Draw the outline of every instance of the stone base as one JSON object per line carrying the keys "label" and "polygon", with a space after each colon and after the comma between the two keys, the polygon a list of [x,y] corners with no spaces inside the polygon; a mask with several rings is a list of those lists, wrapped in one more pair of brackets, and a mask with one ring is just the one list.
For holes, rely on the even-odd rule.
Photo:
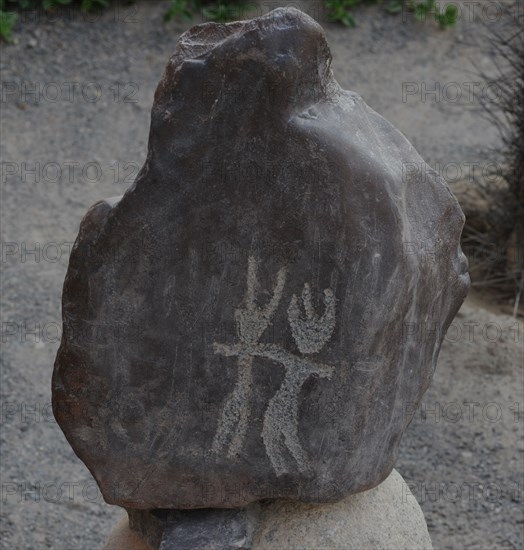
{"label": "stone base", "polygon": [[[349,497],[335,504],[312,505],[280,501],[271,502],[261,506],[259,518],[253,537],[252,550],[330,549],[353,550],[431,550],[432,546],[423,514],[415,498],[398,472],[394,469],[390,476],[376,488]],[[124,517],[112,533],[104,548],[108,550],[155,550],[129,528],[128,517]],[[219,550],[214,545],[208,549]]]}
{"label": "stone base", "polygon": [[146,542],[143,538],[129,528],[129,522],[126,514],[119,522],[113,530],[104,546],[104,550],[153,550]]}

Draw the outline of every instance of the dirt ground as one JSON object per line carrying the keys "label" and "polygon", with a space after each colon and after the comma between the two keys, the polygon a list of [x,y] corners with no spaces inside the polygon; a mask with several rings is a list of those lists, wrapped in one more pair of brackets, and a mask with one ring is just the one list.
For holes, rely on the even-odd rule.
{"label": "dirt ground", "polygon": [[[133,7],[112,8],[92,22],[77,12],[51,19],[43,14],[23,19],[16,31],[17,43],[3,48],[0,63],[2,83],[1,155],[2,159],[1,208],[2,272],[1,500],[2,520],[0,535],[2,548],[100,549],[122,510],[104,503],[87,469],[75,456],[52,417],[50,387],[52,367],[60,335],[60,297],[70,249],[85,211],[98,199],[122,194],[145,159],[152,94],[185,23],[163,24],[162,17],[168,2],[140,2]],[[523,323],[490,307],[472,293],[445,337],[435,378],[404,437],[397,467],[424,510],[435,549],[524,549]],[[417,23],[410,17],[388,15],[376,6],[357,11],[358,29],[351,30],[325,23],[334,59],[334,74],[342,86],[359,92],[369,104],[403,131],[429,163],[452,183],[468,175],[472,169],[483,170],[496,159],[490,149],[498,144],[498,132],[483,118],[470,92],[495,93],[475,75],[481,70],[492,71],[495,54],[484,37],[482,23],[500,24],[495,8],[485,11],[480,5],[477,22],[465,9],[457,28],[443,32],[434,25]],[[309,3],[305,10],[314,13],[316,4]]]}

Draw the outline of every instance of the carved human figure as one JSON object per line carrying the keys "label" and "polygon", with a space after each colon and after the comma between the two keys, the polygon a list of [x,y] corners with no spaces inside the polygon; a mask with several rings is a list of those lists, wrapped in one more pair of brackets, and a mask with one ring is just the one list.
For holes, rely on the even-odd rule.
{"label": "carved human figure", "polygon": [[[308,472],[308,458],[300,443],[298,432],[298,401],[301,388],[309,376],[316,374],[321,377],[330,378],[334,370],[332,366],[316,363],[308,358],[296,355],[276,345],[260,343],[259,339],[269,324],[280,301],[285,281],[285,269],[279,270],[272,297],[264,309],[255,306],[255,290],[258,285],[256,275],[256,260],[250,257],[248,267],[246,308],[237,310],[236,317],[240,343],[233,345],[214,343],[214,353],[238,357],[238,377],[234,390],[225,402],[213,445],[213,452],[218,453],[227,445],[230,458],[240,452],[246,432],[249,415],[249,403],[253,358],[261,357],[285,367],[285,376],[280,388],[270,400],[264,415],[262,437],[267,454],[277,475],[282,475],[288,471],[286,464],[286,450],[291,454],[301,472]],[[324,291],[324,314],[320,317],[314,313],[310,287],[306,282],[302,295],[306,318],[302,319],[297,298],[294,294],[287,312],[294,339],[300,352],[305,355],[319,352],[332,335],[335,324],[335,298],[330,288]]]}
{"label": "carved human figure", "polygon": [[[269,457],[277,476],[287,472],[284,450],[287,448],[295,460],[301,472],[309,472],[308,459],[300,443],[298,433],[298,399],[302,386],[309,376],[315,374],[325,378],[331,378],[335,368],[327,365],[317,364],[305,358],[296,357],[287,353],[280,357],[269,357],[281,363],[286,368],[285,377],[280,388],[269,402],[264,418],[262,437]],[[332,291],[328,288],[324,292],[325,311],[321,318],[314,313],[309,283],[305,283],[302,295],[306,318],[301,319],[297,296],[294,294],[288,310],[288,317],[294,339],[301,353],[306,354],[319,352],[332,335],[335,324],[335,299]]]}
{"label": "carved human figure", "polygon": [[[251,391],[253,355],[247,352],[247,348],[245,347],[237,353],[238,359],[237,363],[238,371],[236,384],[233,391],[227,399],[223,407],[219,426],[214,438],[212,449],[214,453],[220,453],[225,447],[229,457],[234,457],[240,452],[247,429],[250,411],[249,402]],[[245,299],[245,308],[236,309],[236,321],[239,340],[245,346],[249,346],[258,342],[264,331],[269,325],[280,300],[285,282],[285,267],[279,270],[271,299],[265,307],[257,307],[255,300],[255,294],[258,289],[257,270],[257,263],[254,257],[249,257],[248,263],[247,284]]]}
{"label": "carved human figure", "polygon": [[315,374],[325,378],[331,378],[334,370],[331,366],[313,363],[306,359],[286,355],[279,361],[286,369],[285,377],[279,389],[269,402],[264,417],[262,436],[268,456],[277,475],[285,474],[289,470],[286,464],[285,449],[289,451],[295,460],[301,472],[306,473],[310,470],[308,463],[308,458],[300,443],[298,432],[298,398],[303,384],[311,375]]}

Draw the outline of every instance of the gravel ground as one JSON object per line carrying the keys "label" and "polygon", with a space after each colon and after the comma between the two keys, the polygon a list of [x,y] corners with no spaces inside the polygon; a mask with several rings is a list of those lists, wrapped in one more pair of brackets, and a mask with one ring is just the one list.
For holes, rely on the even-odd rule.
{"label": "gravel ground", "polygon": [[[60,297],[70,249],[83,214],[97,199],[121,194],[131,183],[146,154],[149,114],[154,90],[179,35],[187,24],[161,22],[167,2],[140,2],[134,6],[108,10],[93,23],[77,12],[53,21],[40,13],[34,20],[24,19],[17,30],[18,43],[3,48],[0,63],[2,81],[1,118],[2,193],[1,218],[2,260],[2,366],[1,407],[2,522],[0,534],[2,548],[99,549],[122,511],[104,503],[88,471],[73,453],[53,419],[50,407],[50,379],[60,331]],[[524,549],[523,343],[524,329],[522,322],[488,309],[474,297],[467,300],[446,338],[434,381],[405,436],[397,466],[424,510],[435,548]],[[482,26],[465,12],[456,29],[445,31],[370,7],[357,12],[359,26],[355,31],[325,24],[333,54],[335,75],[342,85],[361,94],[369,104],[399,127],[431,164],[451,181],[465,176],[474,162],[480,171],[494,159],[489,149],[497,144],[497,132],[479,115],[478,106],[468,95],[472,87],[490,93],[474,74],[479,69],[492,70],[494,56],[482,34]],[[479,9],[480,18],[498,24],[497,12]],[[308,4],[305,11],[314,12],[316,4]]]}

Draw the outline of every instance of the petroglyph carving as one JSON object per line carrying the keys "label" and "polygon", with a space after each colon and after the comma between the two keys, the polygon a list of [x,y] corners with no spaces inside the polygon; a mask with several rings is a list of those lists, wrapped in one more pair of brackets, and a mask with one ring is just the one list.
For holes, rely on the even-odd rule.
{"label": "petroglyph carving", "polygon": [[321,318],[314,313],[312,302],[311,290],[309,284],[305,283],[302,295],[302,300],[304,305],[306,316],[305,320],[300,319],[300,311],[296,295],[293,295],[291,302],[288,309],[288,317],[291,327],[293,337],[301,353],[306,354],[318,353],[329,339],[333,332],[335,324],[335,296],[330,288],[324,290],[324,299],[325,311]]}
{"label": "petroglyph carving", "polygon": [[[299,441],[298,428],[298,397],[303,384],[309,376],[316,374],[321,377],[331,378],[335,367],[318,363],[287,351],[278,345],[259,342],[280,302],[285,282],[285,267],[279,270],[271,299],[264,308],[256,307],[255,295],[258,288],[256,260],[250,256],[248,264],[247,286],[244,309],[238,309],[235,314],[240,343],[233,345],[214,343],[214,353],[238,358],[238,376],[235,388],[225,403],[213,445],[213,451],[217,453],[227,446],[230,459],[241,451],[246,432],[249,415],[249,400],[251,393],[252,367],[255,356],[267,359],[285,368],[285,376],[280,388],[270,400],[264,416],[262,436],[266,451],[275,472],[279,476],[289,471],[286,459],[287,452],[293,457],[300,471],[306,474],[309,470],[308,458]],[[301,354],[318,353],[331,337],[335,326],[335,298],[332,289],[323,290],[325,311],[321,317],[314,313],[310,285],[305,283],[302,295],[306,318],[302,320],[297,298],[294,294],[287,311],[293,337]]]}
{"label": "petroglyph carving", "polygon": [[[212,448],[213,452],[218,453],[227,446],[227,453],[230,458],[235,456],[240,452],[247,428],[249,416],[249,407],[247,406],[251,393],[253,355],[240,350],[237,355],[238,376],[234,390],[225,402],[222,412],[222,419],[214,439]],[[251,256],[248,263],[247,288],[245,298],[245,308],[236,309],[236,320],[239,340],[243,345],[248,347],[258,341],[271,322],[271,318],[279,304],[285,282],[286,271],[284,267],[279,270],[271,299],[266,306],[262,308],[257,306],[255,300],[255,294],[259,287],[257,276],[257,261]]]}
{"label": "petroglyph carving", "polygon": [[[145,164],[123,198],[98,201],[86,214],[71,253],[62,298],[64,329],[53,372],[53,411],[74,451],[95,476],[108,503],[145,509],[240,508],[262,499],[286,498],[297,501],[326,503],[373,487],[390,473],[400,441],[411,417],[400,404],[419,403],[433,375],[439,347],[467,292],[470,277],[459,245],[464,216],[444,180],[434,173],[395,127],[369,107],[356,93],[342,90],[334,78],[327,39],[318,22],[293,8],[278,9],[260,18],[223,25],[200,24],[181,35],[155,93]],[[433,260],[426,254],[406,254],[406,241],[442,250]],[[112,333],[115,326],[143,327],[123,344]],[[406,334],[405,325],[420,326],[426,318],[434,321],[436,330]],[[400,168],[407,165],[422,167],[406,182]],[[76,327],[101,327],[103,341]],[[123,414],[115,414],[113,395],[120,395]],[[310,405],[313,399],[322,416],[316,421]],[[207,90],[199,97],[189,91]]]}
{"label": "petroglyph carving", "polygon": [[257,277],[257,262],[253,257],[249,257],[248,264],[247,289],[245,299],[246,305],[245,309],[236,309],[236,319],[239,336],[240,341],[248,344],[252,344],[258,341],[269,324],[274,313],[280,301],[285,282],[286,271],[283,267],[278,272],[275,286],[273,290],[273,294],[268,304],[263,308],[257,307],[255,301],[255,294],[258,289],[259,285]]}

